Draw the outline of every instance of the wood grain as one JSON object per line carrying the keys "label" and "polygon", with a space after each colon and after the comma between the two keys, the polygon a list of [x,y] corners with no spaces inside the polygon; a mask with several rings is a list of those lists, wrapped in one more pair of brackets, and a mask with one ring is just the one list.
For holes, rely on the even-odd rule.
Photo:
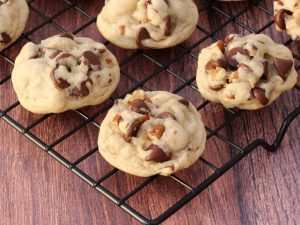
{"label": "wood grain", "polygon": [[[139,224],[137,221],[75,176],[2,120],[0,122],[0,225],[58,225],[65,224],[80,225],[103,224]],[[300,169],[300,121],[298,117],[291,125],[279,149],[275,154],[271,154],[260,148],[256,149],[207,189],[162,224],[219,225],[267,225],[298,224],[300,220]],[[245,34],[260,30],[272,20],[271,16],[263,11],[259,6],[272,10],[272,1],[265,0],[238,16],[235,24],[228,23],[229,17],[237,15],[252,2],[238,3],[214,3],[212,7],[205,8],[204,1],[196,0],[200,12],[199,27],[191,38],[181,45],[173,48],[159,51],[147,51],[142,54],[138,53],[130,62],[125,61],[136,52],[121,49],[108,43],[108,48],[116,55],[121,65],[122,75],[121,82],[113,98],[123,95],[129,89],[136,87],[137,83],[142,81],[144,89],[176,91],[197,106],[205,101],[191,85],[184,86],[185,81],[189,80],[195,85],[194,79],[197,67],[197,56],[200,50],[219,38],[223,38],[229,33],[235,32]],[[87,0],[80,0],[76,6],[92,16],[88,18],[75,8],[70,9],[66,0],[50,1],[36,0],[31,3],[32,10],[25,32],[30,40],[37,42],[44,38],[66,30],[104,42],[104,38],[99,34],[93,21],[105,1]],[[243,112],[241,116],[219,131],[220,135],[241,147],[246,147],[251,141],[262,137],[270,142],[274,140],[284,118],[296,107],[300,105],[299,92],[294,89],[283,94],[272,106],[253,112]],[[170,178],[160,177],[140,192],[129,199],[127,203],[147,217],[155,218],[166,210],[187,193],[187,189],[181,186]],[[49,145],[85,120],[76,113],[71,111],[64,113],[50,116],[40,124],[33,128],[31,132]],[[70,137],[55,146],[54,149],[72,162],[97,145],[98,128],[90,123]],[[229,160],[238,150],[225,143],[215,136],[208,140],[204,158],[219,167]],[[122,197],[146,180],[119,172],[101,184],[117,196]],[[200,111],[207,128],[215,129],[225,121],[231,119],[233,115],[217,104],[209,104]],[[96,180],[113,169],[97,152],[77,166]],[[189,169],[177,173],[176,176],[195,187],[214,172],[210,167],[199,161]],[[41,117],[28,112],[18,105],[7,114],[25,127]],[[5,109],[17,100],[12,88],[11,81],[9,80],[0,86],[0,110]],[[2,53],[13,61],[26,41],[22,40]],[[285,34],[279,34],[272,25],[261,32],[270,35],[277,41],[283,43],[289,39]],[[13,66],[0,55],[0,80],[8,76]],[[101,105],[82,109],[89,116],[111,103],[111,99]],[[292,43],[288,46],[299,56],[299,47]],[[178,58],[190,46],[194,46],[191,53]],[[105,115],[105,111],[94,120],[100,124]],[[213,34],[213,38],[207,37],[208,32],[222,28]],[[168,70],[162,70],[160,66],[166,66]],[[40,25],[39,29],[32,32],[35,27]],[[51,18],[51,24],[44,22]],[[77,29],[85,23],[84,29]],[[202,43],[195,45],[202,38]]]}

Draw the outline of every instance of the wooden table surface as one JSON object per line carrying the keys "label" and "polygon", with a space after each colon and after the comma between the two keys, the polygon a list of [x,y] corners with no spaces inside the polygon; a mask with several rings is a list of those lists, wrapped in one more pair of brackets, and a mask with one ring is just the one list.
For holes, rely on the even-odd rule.
{"label": "wooden table surface", "polygon": [[[133,224],[139,224],[138,222],[61,165],[5,122],[0,119],[0,225],[44,225]],[[167,220],[163,224],[247,225],[254,224],[274,225],[299,224],[300,218],[300,153],[300,123],[299,116],[290,126],[281,146],[275,154],[267,153],[263,148],[257,148],[212,185]],[[200,0],[195,0],[200,10],[199,28],[187,42],[171,49],[156,51],[147,51],[144,56],[140,51],[135,58],[126,63],[124,59],[135,53],[108,44],[108,48],[115,54],[122,65],[122,81],[113,98],[124,94],[126,90],[133,88],[141,80],[145,89],[173,91],[195,75],[199,50],[215,41],[207,36],[208,32],[223,27],[213,34],[216,39],[223,38],[229,33],[235,32],[245,34],[256,31],[271,35],[278,42],[285,43],[289,38],[276,32],[274,26],[269,27],[272,16],[264,11],[261,7],[272,11],[272,1],[266,0],[251,8],[249,3],[214,3],[214,7],[203,8],[205,4]],[[105,41],[97,31],[94,19],[105,1],[93,0],[70,1],[78,2],[76,9],[69,6],[67,1],[59,0],[53,1],[37,0],[30,1],[31,9],[29,21],[25,31],[26,38],[0,54],[0,81],[11,73],[12,65],[3,58],[4,55],[13,61],[24,43],[30,40],[37,42],[44,38],[58,33],[62,30],[73,32],[101,41]],[[284,118],[300,104],[299,93],[295,88],[281,96],[274,104],[259,111],[246,112],[218,132],[221,136],[243,147],[258,138],[266,139],[270,144],[274,140]],[[189,191],[170,178],[159,177],[139,193],[128,200],[129,204],[148,217],[156,218]],[[57,115],[52,115],[30,130],[48,145],[81,123],[83,119],[76,113],[72,111]],[[89,124],[53,148],[69,160],[73,161],[97,145],[98,128],[92,124]],[[238,150],[225,143],[216,137],[212,137],[207,142],[204,158],[219,167],[229,160]],[[117,196],[123,196],[146,179],[131,176],[119,171],[102,184]],[[215,129],[224,121],[228,120],[233,116],[220,105],[208,104],[200,112],[207,127]],[[214,172],[200,160],[189,169],[175,174],[194,187]],[[80,164],[79,168],[95,179],[100,177],[112,169],[97,152]],[[17,101],[10,80],[0,85],[0,109],[3,110]],[[42,116],[29,113],[19,105],[7,113],[24,127]],[[192,86],[188,85],[178,92],[197,106],[205,102]],[[90,115],[107,105],[108,101],[100,106],[84,108],[83,112]],[[193,45],[190,53],[172,63],[176,56]],[[168,65],[168,70],[163,70],[149,80],[149,75],[160,69],[160,65]],[[291,42],[288,46],[292,49],[295,55],[299,55],[299,48]],[[236,24],[228,23],[228,16],[236,16]],[[100,123],[106,112],[98,116],[95,120]],[[81,9],[88,13],[91,17],[80,13]],[[197,45],[194,43],[203,38],[203,42]],[[152,61],[145,56],[149,56],[156,61]],[[246,7],[250,8],[241,14]],[[87,25],[78,29],[83,24]]]}

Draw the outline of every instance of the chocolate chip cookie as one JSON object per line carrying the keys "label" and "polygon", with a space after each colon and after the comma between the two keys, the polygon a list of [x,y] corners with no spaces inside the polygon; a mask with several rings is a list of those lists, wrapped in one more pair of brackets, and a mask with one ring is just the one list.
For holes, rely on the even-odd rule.
{"label": "chocolate chip cookie", "polygon": [[22,33],[25,27],[28,17],[29,11],[28,6],[25,0],[0,0],[0,51],[1,51],[7,47],[15,41]]}
{"label": "chocolate chip cookie", "polygon": [[168,0],[129,0],[125,1],[113,0],[108,0],[106,3],[98,17],[97,24],[99,30],[103,36],[117,46],[128,49],[134,49],[138,48],[143,49],[152,48],[159,49],[174,46],[189,38],[195,29],[198,21],[198,10],[193,0],[182,0],[178,1]]}
{"label": "chocolate chip cookie", "polygon": [[157,174],[168,176],[177,171],[191,166],[200,156],[204,149],[206,138],[206,133],[200,115],[192,104],[180,96],[164,91],[145,92],[139,89],[133,93],[128,95],[122,100],[117,100],[114,105],[109,111],[101,125],[98,143],[100,152],[105,159],[112,165],[121,170],[134,175],[145,177]]}
{"label": "chocolate chip cookie", "polygon": [[292,88],[297,83],[297,73],[294,67],[294,61],[291,51],[283,45],[275,43],[271,38],[263,34],[253,34],[246,36],[241,36],[236,34],[232,34],[227,36],[225,40],[221,40],[202,50],[199,56],[197,76],[197,84],[202,96],[211,101],[221,103],[228,108],[236,107],[242,109],[255,110],[270,104],[279,97],[281,93]]}
{"label": "chocolate chip cookie", "polygon": [[120,76],[120,72],[118,62],[112,53],[106,49],[104,45],[88,38],[78,37],[68,33],[63,33],[44,40],[39,44],[35,44],[31,42],[25,45],[16,59],[15,66],[12,73],[12,80],[15,91],[22,106],[32,112],[41,114],[62,112],[67,110],[80,108],[85,106],[98,104],[104,101],[110,96],[117,86]]}
{"label": "chocolate chip cookie", "polygon": [[276,25],[277,30],[281,31],[285,31],[291,36],[294,41],[300,42],[300,0],[275,0],[274,3],[274,21]]}

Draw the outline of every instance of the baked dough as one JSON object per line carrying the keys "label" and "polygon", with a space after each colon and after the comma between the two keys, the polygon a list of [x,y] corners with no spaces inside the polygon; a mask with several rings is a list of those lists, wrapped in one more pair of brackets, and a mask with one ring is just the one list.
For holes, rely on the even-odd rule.
{"label": "baked dough", "polygon": [[12,73],[12,78],[13,86],[20,102],[23,107],[32,112],[40,114],[57,113],[86,106],[99,104],[107,99],[116,88],[120,78],[120,72],[118,62],[111,52],[102,44],[88,38],[78,37],[68,33],[59,34],[42,41],[41,44],[27,43],[22,49],[15,62],[15,66]]}
{"label": "baked dough", "polygon": [[240,36],[236,34],[230,34],[225,40],[221,40],[202,50],[199,56],[197,76],[197,85],[203,97],[213,102],[222,103],[225,107],[230,108],[236,107],[242,109],[255,110],[270,104],[279,97],[281,93],[292,88],[297,83],[297,73],[294,67],[294,61],[291,51],[283,45],[275,43],[271,38],[263,34],[253,34],[246,36]]}
{"label": "baked dough", "polygon": [[97,25],[99,30],[103,36],[117,46],[128,49],[142,48],[143,49],[152,48],[156,49],[167,48],[178,44],[189,38],[195,29],[198,21],[198,10],[193,0],[128,0],[124,1],[116,0],[108,0],[97,18]]}
{"label": "baked dough", "polygon": [[139,90],[133,93],[128,95],[122,100],[117,100],[115,104],[109,111],[101,125],[98,143],[100,152],[105,159],[112,165],[121,170],[134,175],[145,177],[157,174],[168,176],[177,171],[191,166],[200,156],[204,149],[206,138],[206,133],[200,115],[192,104],[178,95],[163,91],[146,92]]}
{"label": "baked dough", "polygon": [[21,35],[24,30],[28,17],[29,11],[28,6],[25,0],[0,0],[0,51],[1,51],[10,45]]}

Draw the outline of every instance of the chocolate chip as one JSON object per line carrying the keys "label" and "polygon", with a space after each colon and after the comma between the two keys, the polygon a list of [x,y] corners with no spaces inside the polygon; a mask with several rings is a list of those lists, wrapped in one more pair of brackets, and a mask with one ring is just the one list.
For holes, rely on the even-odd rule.
{"label": "chocolate chip", "polygon": [[262,78],[266,80],[267,78],[268,80],[268,61],[264,61],[263,64],[264,71],[263,72]]}
{"label": "chocolate chip", "polygon": [[63,37],[68,38],[72,40],[74,40],[74,38],[73,34],[69,33],[63,33],[59,34],[59,37]]}
{"label": "chocolate chip", "polygon": [[12,41],[10,37],[7,33],[3,32],[0,34],[1,38],[0,36],[0,42],[8,44],[6,43],[8,43]]}
{"label": "chocolate chip", "polygon": [[229,50],[226,56],[228,61],[229,65],[235,68],[238,66],[238,63],[233,57],[239,53],[246,56],[249,56],[248,52],[243,48],[241,47],[237,47],[235,48],[231,48],[233,49]]}
{"label": "chocolate chip", "polygon": [[55,58],[56,56],[62,52],[63,51],[57,50],[56,50],[48,57],[51,59]]}
{"label": "chocolate chip", "polygon": [[225,51],[225,45],[224,41],[220,40],[216,42],[216,45],[221,51],[223,54]]}
{"label": "chocolate chip", "polygon": [[249,73],[253,73],[253,71],[250,66],[247,65],[243,63],[240,63],[238,66],[238,68],[243,68],[244,69]]}
{"label": "chocolate chip", "polygon": [[164,162],[170,160],[170,156],[167,155],[159,146],[152,144],[146,150],[150,152],[148,156],[146,156],[145,160],[147,161],[160,162]]}
{"label": "chocolate chip", "polygon": [[260,103],[263,105],[267,105],[269,101],[267,97],[265,95],[265,90],[259,87],[255,87],[251,89],[251,93],[253,97],[255,97],[258,101]]}
{"label": "chocolate chip", "polygon": [[87,80],[81,83],[80,86],[80,90],[78,87],[74,87],[71,91],[71,95],[75,96],[76,97],[84,97],[88,95],[89,94],[89,90],[87,86],[87,83],[90,83],[92,85],[93,83],[91,79],[87,79]]}
{"label": "chocolate chip", "polygon": [[228,64],[226,60],[222,59],[216,59],[218,60],[211,59],[213,60],[208,61],[206,65],[205,66],[206,71],[213,70],[214,70],[218,67],[220,68],[224,68],[226,71],[228,67]]}
{"label": "chocolate chip", "polygon": [[170,118],[176,120],[176,119],[175,115],[169,112],[163,112],[161,113],[156,117],[160,119],[165,119]]}
{"label": "chocolate chip", "polygon": [[164,0],[167,5],[169,6],[169,0]]}
{"label": "chocolate chip", "polygon": [[141,27],[137,32],[135,39],[137,46],[141,49],[147,49],[147,47],[145,47],[142,43],[143,40],[150,39],[151,37],[149,33],[145,27]]}
{"label": "chocolate chip", "polygon": [[146,0],[145,3],[146,6],[150,4],[152,4],[151,0]]}
{"label": "chocolate chip", "polygon": [[152,136],[157,137],[155,138],[160,139],[162,136],[165,130],[165,127],[164,126],[160,124],[158,124],[151,126],[151,128],[149,130],[149,135]]}
{"label": "chocolate chip", "polygon": [[224,88],[224,85],[222,84],[218,84],[220,85],[210,86],[209,87],[210,89],[214,91],[219,91]]}
{"label": "chocolate chip", "polygon": [[290,15],[294,14],[290,11],[285,9],[281,9],[275,14],[274,19],[274,21],[280,29],[285,30],[286,30],[285,17],[286,15]]}
{"label": "chocolate chip", "polygon": [[289,59],[285,59],[274,57],[273,61],[275,65],[277,71],[280,77],[282,77],[283,80],[286,80],[288,76],[288,74],[291,69],[293,65],[293,61]]}
{"label": "chocolate chip", "polygon": [[136,136],[138,132],[140,127],[141,127],[143,123],[150,119],[150,116],[147,114],[139,118],[134,120],[131,124],[129,128],[128,129],[127,133],[123,135],[124,138],[126,142],[130,142],[132,137],[134,137]]}
{"label": "chocolate chip", "polygon": [[50,74],[51,77],[54,82],[55,86],[60,89],[64,89],[69,87],[70,85],[70,83],[69,83],[65,80],[61,78],[57,79],[56,80],[55,74],[55,70],[56,72],[57,67],[53,69]]}
{"label": "chocolate chip", "polygon": [[181,99],[177,101],[179,102],[187,107],[189,106],[189,101],[188,101],[185,99]]}
{"label": "chocolate chip", "polygon": [[171,31],[171,17],[168,15],[165,19],[166,24],[165,27],[165,36],[171,36],[172,32]]}
{"label": "chocolate chip", "polygon": [[99,70],[101,68],[101,64],[99,56],[98,56],[91,51],[86,51],[83,53],[84,61],[83,59],[84,64],[88,65],[89,67],[90,68],[95,71],[95,70]]}
{"label": "chocolate chip", "polygon": [[62,59],[64,59],[70,57],[75,57],[73,55],[65,52],[64,52],[60,54],[56,59],[57,62]]}
{"label": "chocolate chip", "polygon": [[142,114],[147,114],[150,110],[148,106],[143,100],[139,99],[136,99],[131,102],[131,106],[130,107],[132,111]]}

